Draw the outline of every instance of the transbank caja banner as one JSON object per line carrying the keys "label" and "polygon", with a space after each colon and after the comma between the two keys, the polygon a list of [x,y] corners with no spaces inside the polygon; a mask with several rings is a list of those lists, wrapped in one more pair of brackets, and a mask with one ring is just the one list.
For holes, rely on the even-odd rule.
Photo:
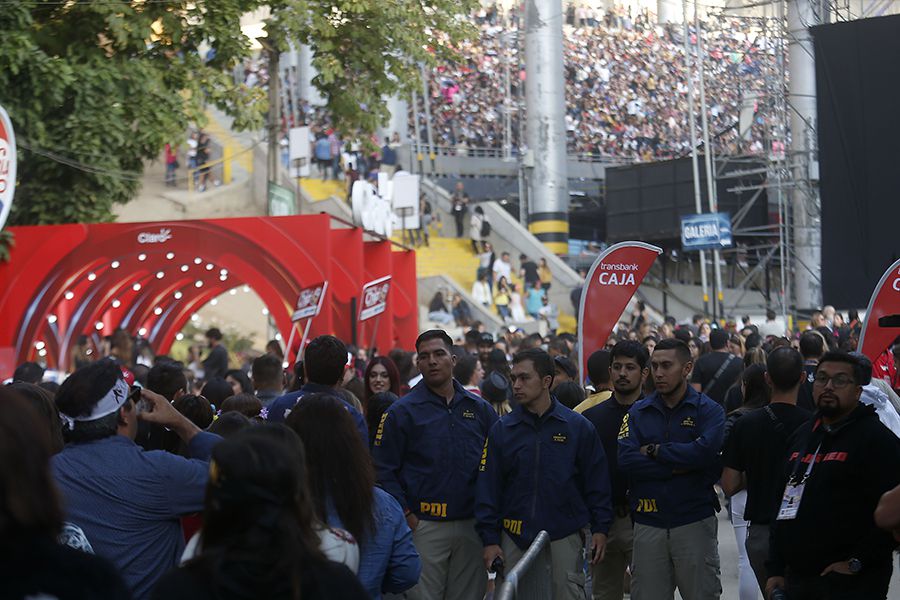
{"label": "transbank caja banner", "polygon": [[662,253],[662,248],[641,242],[631,241],[614,244],[606,249],[594,262],[587,275],[579,309],[578,329],[579,349],[579,364],[582,383],[587,375],[587,360],[593,352],[603,348],[625,309],[658,255]]}
{"label": "transbank caja banner", "polygon": [[872,294],[865,317],[865,323],[858,344],[858,350],[874,362],[900,334],[900,259],[885,272]]}

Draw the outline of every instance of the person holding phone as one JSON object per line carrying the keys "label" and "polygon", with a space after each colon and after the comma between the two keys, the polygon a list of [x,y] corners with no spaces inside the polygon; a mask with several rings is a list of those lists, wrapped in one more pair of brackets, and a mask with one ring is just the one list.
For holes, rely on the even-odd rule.
{"label": "person holding phone", "polygon": [[[220,436],[202,431],[178,411],[165,397],[145,389],[129,389],[117,364],[111,360],[101,360],[72,374],[62,385],[57,396],[57,405],[64,423],[65,448],[52,459],[53,474],[62,496],[68,519],[82,528],[97,554],[109,560],[118,568],[136,599],[146,599],[158,577],[176,564],[185,544],[178,517],[202,510],[209,467],[207,462],[213,446],[221,440]],[[134,441],[139,420],[172,430],[186,445],[189,458],[158,451],[144,451]],[[138,411],[135,399],[142,406]]]}

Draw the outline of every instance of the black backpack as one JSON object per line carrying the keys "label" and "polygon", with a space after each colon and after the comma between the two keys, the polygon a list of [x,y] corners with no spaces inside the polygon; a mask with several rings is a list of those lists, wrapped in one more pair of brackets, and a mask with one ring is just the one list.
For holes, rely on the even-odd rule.
{"label": "black backpack", "polygon": [[491,226],[490,222],[485,218],[482,222],[481,229],[480,233],[482,238],[485,238],[489,236],[491,232]]}

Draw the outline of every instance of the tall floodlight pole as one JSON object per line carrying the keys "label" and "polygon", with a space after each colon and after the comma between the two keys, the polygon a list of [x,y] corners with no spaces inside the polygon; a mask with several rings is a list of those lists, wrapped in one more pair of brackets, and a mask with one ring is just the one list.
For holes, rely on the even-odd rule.
{"label": "tall floodlight pole", "polygon": [[[689,119],[691,154],[696,213],[703,213],[697,150],[696,121],[694,99],[692,54],[689,38],[689,30],[688,7],[687,0],[682,0],[683,22],[683,45],[687,78]],[[706,261],[706,254],[704,250],[699,250],[700,260],[701,280],[704,314],[709,312],[709,300]]]}
{"label": "tall floodlight pole", "polygon": [[793,245],[793,276],[795,308],[804,309],[819,308],[822,303],[821,278],[821,209],[818,187],[811,182],[817,178],[816,91],[814,49],[809,27],[818,24],[817,14],[811,0],[789,0],[788,5],[789,55],[790,74],[789,89],[789,99],[791,122],[791,162],[795,184],[792,191]]}
{"label": "tall floodlight pole", "polygon": [[568,187],[566,157],[565,86],[563,66],[563,42],[562,35],[563,13],[561,0],[525,0],[525,46],[527,133],[528,146],[533,155],[529,229],[548,249],[557,254],[568,254]]}
{"label": "tall floodlight pole", "polygon": [[[711,213],[717,212],[717,197],[715,181],[714,156],[714,151],[712,147],[708,122],[705,89],[705,71],[702,38],[697,2],[694,0],[694,23],[696,40],[697,62],[696,61],[698,75],[700,108],[704,153],[704,164],[706,172],[706,178],[709,209]],[[713,249],[713,267],[716,296],[713,300],[713,315],[721,317],[720,310],[723,298],[720,259],[720,253],[719,249]]]}

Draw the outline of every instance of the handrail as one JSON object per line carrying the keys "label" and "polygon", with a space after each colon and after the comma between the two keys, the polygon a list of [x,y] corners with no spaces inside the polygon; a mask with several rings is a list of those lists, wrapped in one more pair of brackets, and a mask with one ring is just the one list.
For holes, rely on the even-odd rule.
{"label": "handrail", "polygon": [[532,566],[542,552],[549,547],[550,541],[550,537],[547,531],[543,530],[538,533],[536,537],[517,564],[508,572],[503,583],[500,585],[496,595],[497,600],[512,600],[515,598],[519,581]]}
{"label": "handrail", "polygon": [[[205,163],[196,167],[187,169],[188,192],[194,192],[194,176],[203,169],[209,169],[222,163],[223,169],[222,184],[230,184],[232,178],[231,161],[236,157],[231,146],[227,144],[222,147],[223,155],[221,158],[211,161]],[[239,154],[243,154],[253,147],[242,150]]]}
{"label": "handrail", "polygon": [[[514,148],[509,155],[505,148],[499,147],[473,146],[452,146],[438,145],[430,146],[424,142],[417,144],[409,144],[410,149],[417,154],[417,159],[422,161],[426,155],[433,160],[439,156],[447,156],[463,158],[492,158],[500,160],[517,161],[521,158],[521,150]],[[631,164],[636,161],[630,158],[610,156],[588,153],[569,152],[566,159],[587,163],[596,163],[614,166]]]}
{"label": "handrail", "polygon": [[329,216],[330,218],[343,224],[355,228],[362,228],[364,233],[372,236],[384,241],[388,241],[392,244],[399,247],[405,251],[414,251],[414,248],[405,245],[377,232],[365,229],[351,221],[345,219],[321,210],[319,214],[323,214]]}

